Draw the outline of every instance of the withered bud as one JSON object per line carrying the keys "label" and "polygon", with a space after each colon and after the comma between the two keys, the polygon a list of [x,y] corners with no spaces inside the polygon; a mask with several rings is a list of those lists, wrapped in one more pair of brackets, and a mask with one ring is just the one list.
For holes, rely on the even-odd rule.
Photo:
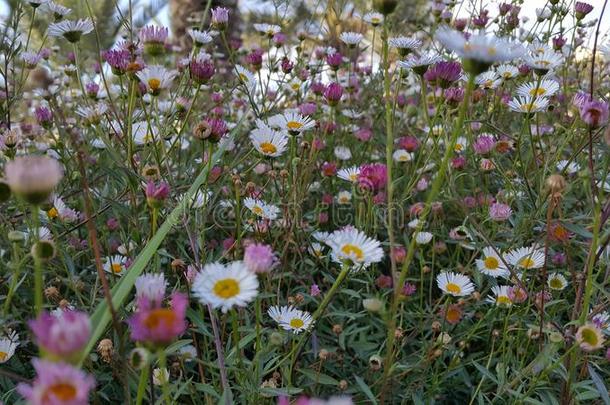
{"label": "withered bud", "polygon": [[382,367],[382,358],[378,355],[371,355],[369,359],[369,366],[371,370],[376,371],[380,370]]}
{"label": "withered bud", "polygon": [[97,347],[97,351],[101,358],[105,363],[110,363],[112,359],[113,353],[113,343],[109,338],[108,340],[107,338],[100,341]]}
{"label": "withered bud", "polygon": [[338,324],[334,324],[336,325],[333,325],[332,331],[337,335],[341,334],[343,331],[342,325]]}
{"label": "withered bud", "polygon": [[61,297],[59,290],[54,286],[49,286],[44,290],[44,294],[47,299],[53,301],[53,302],[57,302]]}
{"label": "withered bud", "polygon": [[158,180],[160,176],[160,171],[157,165],[147,165],[143,168],[142,173],[142,175],[149,180]]}
{"label": "withered bud", "polygon": [[398,327],[394,330],[395,339],[402,339],[404,336],[404,330],[402,328]]}
{"label": "withered bud", "polygon": [[65,299],[61,299],[61,300],[58,305],[60,309],[64,310],[68,308],[70,304],[68,303],[70,302]]}
{"label": "withered bud", "polygon": [[285,169],[282,169],[279,174],[280,174],[280,177],[285,178],[287,178],[289,175],[289,171]]}
{"label": "withered bud", "polygon": [[341,380],[339,383],[339,389],[343,391],[345,391],[348,387],[348,382],[345,380]]}
{"label": "withered bud", "polygon": [[318,356],[320,359],[321,360],[326,360],[330,357],[330,353],[329,351],[325,349],[321,349],[318,355]]}
{"label": "withered bud", "polygon": [[211,127],[207,121],[203,120],[196,125],[193,130],[193,136],[198,139],[202,140],[206,140],[207,139],[211,136],[212,132],[212,128]]}
{"label": "withered bud", "polygon": [[177,271],[184,270],[186,267],[186,263],[181,259],[178,258],[171,261],[171,267],[173,271]]}
{"label": "withered bud", "polygon": [[563,193],[565,189],[567,184],[565,178],[558,174],[554,174],[549,176],[546,181],[546,185],[550,191],[554,196],[559,196]]}
{"label": "withered bud", "polygon": [[431,325],[432,330],[435,332],[439,332],[441,329],[442,324],[438,321],[433,321]]}
{"label": "withered bud", "polygon": [[299,304],[303,302],[304,301],[304,297],[301,293],[297,293],[294,298],[295,299],[295,303]]}

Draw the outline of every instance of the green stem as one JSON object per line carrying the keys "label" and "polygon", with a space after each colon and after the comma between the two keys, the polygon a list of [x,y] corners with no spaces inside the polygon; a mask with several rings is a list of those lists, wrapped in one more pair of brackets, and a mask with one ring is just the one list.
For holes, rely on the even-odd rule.
{"label": "green stem", "polygon": [[[34,265],[34,281],[35,303],[35,311],[36,315],[41,313],[43,305],[43,267],[41,258],[36,254],[33,255]],[[32,208],[32,223],[33,229],[31,233],[33,235],[34,241],[33,246],[39,243],[39,207],[35,204]]]}
{"label": "green stem", "polygon": [[[169,370],[168,373],[167,378],[163,378],[162,383],[162,394],[163,400],[167,405],[171,405],[171,401],[169,389]],[[161,349],[158,354],[161,373],[163,376],[167,368],[167,362],[165,350]]]}
{"label": "green stem", "polygon": [[141,405],[143,400],[149,373],[149,368],[148,364],[144,364],[142,368],[140,375],[137,392],[136,403],[136,405]]}

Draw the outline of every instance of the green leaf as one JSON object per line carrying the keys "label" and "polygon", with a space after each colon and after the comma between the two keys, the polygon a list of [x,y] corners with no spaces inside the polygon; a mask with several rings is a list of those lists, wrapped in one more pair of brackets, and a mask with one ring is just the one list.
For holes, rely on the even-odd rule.
{"label": "green leaf", "polygon": [[593,382],[603,401],[605,405],[610,405],[610,397],[608,393],[608,390],[605,385],[603,381],[591,365],[589,362],[588,366],[588,370]]}
{"label": "green leaf", "polygon": [[[137,257],[133,264],[111,291],[113,308],[121,308],[129,295],[134,285],[136,280],[142,273],[159,248],[164,239],[172,229],[179,221],[181,216],[190,204],[191,199],[208,178],[210,165],[206,164],[202,169],[187,192],[183,194],[176,206],[168,216],[163,224]],[[89,340],[85,348],[81,354],[78,365],[81,365],[102,335],[111,320],[111,316],[106,300],[102,300],[97,306],[91,318],[91,322],[93,329]],[[212,162],[217,162],[225,151],[225,146],[220,146],[212,157]],[[235,132],[240,128],[241,120],[232,131],[229,137],[233,137]],[[225,145],[230,144],[227,142],[222,144]]]}
{"label": "green leaf", "polygon": [[325,374],[316,372],[316,371],[308,369],[300,369],[299,372],[304,375],[309,379],[315,382],[325,385],[330,385],[337,386],[339,385],[339,381]]}
{"label": "green leaf", "polygon": [[376,398],[375,397],[370,388],[366,383],[360,376],[354,375],[355,380],[360,389],[367,397],[372,404],[377,404]]}

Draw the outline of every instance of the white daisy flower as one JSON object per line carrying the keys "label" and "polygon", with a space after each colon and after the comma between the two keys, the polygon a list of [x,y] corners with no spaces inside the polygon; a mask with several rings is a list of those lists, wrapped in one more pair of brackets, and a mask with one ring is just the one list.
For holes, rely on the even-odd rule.
{"label": "white daisy flower", "polygon": [[507,64],[503,64],[499,66],[498,66],[496,70],[497,74],[501,77],[502,80],[510,80],[515,78],[519,76],[519,71],[517,67],[513,65]]}
{"label": "white daisy flower", "polygon": [[547,280],[547,284],[550,289],[553,290],[560,291],[566,288],[568,284],[567,280],[564,276],[560,274],[555,272],[555,273],[550,274]]}
{"label": "white daisy flower", "polygon": [[65,7],[50,0],[47,4],[48,9],[52,12],[54,17],[56,21],[60,20],[72,12],[71,8]]}
{"label": "white daisy flower", "polygon": [[250,139],[255,149],[260,153],[266,157],[279,157],[285,152],[288,142],[288,136],[283,132],[274,130],[266,125],[261,124],[250,133]]}
{"label": "white daisy flower", "polygon": [[16,349],[19,345],[19,339],[17,333],[14,331],[9,330],[9,332],[7,336],[0,339],[0,364],[6,363],[11,359],[14,354]]}
{"label": "white daisy flower", "polygon": [[454,52],[461,58],[467,61],[473,61],[489,65],[498,62],[506,62],[520,57],[524,51],[521,45],[497,37],[473,34],[467,39],[463,33],[449,28],[445,26],[438,29],[436,33],[435,38],[446,48]]}
{"label": "white daisy flower", "polygon": [[437,52],[433,51],[428,51],[420,55],[412,54],[408,56],[406,60],[397,62],[397,66],[403,69],[412,69],[416,73],[422,75],[424,74],[429,66],[439,62],[443,60],[441,56]]}
{"label": "white daisy flower", "polygon": [[139,146],[159,141],[160,139],[157,126],[150,126],[147,121],[137,121],[132,124],[132,135],[134,144]]}
{"label": "white daisy flower", "polygon": [[505,259],[509,264],[518,268],[527,270],[541,268],[544,264],[545,260],[544,249],[536,248],[532,247],[522,247],[512,250],[505,254]]}
{"label": "white daisy flower", "polygon": [[94,27],[92,20],[89,17],[84,19],[80,19],[76,21],[70,20],[66,20],[56,23],[49,24],[47,31],[47,35],[51,37],[59,37],[63,36],[67,40],[72,43],[78,42],[83,34],[85,35],[93,31]]}
{"label": "white daisy flower", "polygon": [[68,207],[60,197],[56,196],[53,201],[52,207],[46,212],[46,216],[50,219],[58,218],[62,221],[68,223],[75,221],[78,217],[78,211],[75,210]]}
{"label": "white daisy flower", "polygon": [[341,179],[352,183],[356,183],[358,181],[358,177],[360,172],[360,168],[355,166],[341,169],[337,172],[337,176]]}
{"label": "white daisy flower", "polygon": [[[52,240],[52,233],[49,228],[42,226],[44,227],[41,227],[37,228],[36,232],[38,235],[38,239],[41,240],[45,240],[49,241]],[[24,232],[29,239],[31,232],[31,231]]]}
{"label": "white daisy flower", "polygon": [[496,71],[488,71],[481,74],[477,75],[475,81],[477,85],[486,90],[493,89],[497,88],[502,82],[501,78]]}
{"label": "white daisy flower", "polygon": [[209,190],[198,190],[192,198],[192,208],[201,208],[208,204],[211,199],[213,192]]}
{"label": "white daisy flower", "polygon": [[501,258],[492,247],[485,247],[483,250],[483,259],[476,259],[476,264],[479,271],[484,274],[495,278],[500,277],[507,277],[511,274],[508,269],[503,262]]}
{"label": "white daisy flower", "polygon": [[254,74],[244,67],[240,65],[235,65],[235,71],[237,76],[240,81],[246,88],[249,93],[253,93],[256,87],[257,82]]}
{"label": "white daisy flower", "polygon": [[606,334],[610,334],[610,313],[603,311],[592,316],[591,318],[591,322],[595,324],[598,328],[602,329]]}
{"label": "white daisy flower", "polygon": [[244,205],[254,214],[259,217],[264,219],[273,220],[277,219],[280,209],[276,206],[263,202],[262,200],[250,198],[249,197],[244,199]]}
{"label": "white daisy flower", "polygon": [[393,156],[394,161],[399,162],[409,162],[413,160],[413,154],[403,149],[399,149],[394,152],[392,156]]}
{"label": "white daisy flower", "polygon": [[416,243],[419,245],[424,245],[429,244],[433,237],[433,234],[429,232],[422,231],[416,233],[415,236]]}
{"label": "white daisy flower", "polygon": [[145,84],[148,92],[152,95],[158,95],[163,90],[171,86],[172,82],[179,72],[173,70],[169,70],[160,65],[151,65],[136,73],[136,75],[141,82]]}
{"label": "white daisy flower", "polygon": [[368,236],[355,228],[350,227],[333,232],[325,243],[331,247],[333,261],[340,263],[346,262],[354,268],[364,268],[369,266],[370,264],[379,262],[383,259],[384,255],[380,242]]}
{"label": "white daisy flower", "polygon": [[545,74],[561,65],[563,61],[563,56],[560,54],[549,48],[541,52],[535,52],[530,54],[525,57],[525,61],[527,65],[535,70],[540,74]]}
{"label": "white daisy flower", "polygon": [[550,79],[543,79],[539,84],[534,82],[521,84],[516,90],[516,94],[525,97],[550,97],[558,92],[560,88],[559,84],[557,81]]}
{"label": "white daisy flower", "polygon": [[88,125],[95,125],[99,124],[104,116],[108,110],[108,106],[104,103],[98,103],[91,106],[79,106],[76,110],[76,114],[82,117],[85,124]]}
{"label": "white daisy flower", "polygon": [[509,286],[492,286],[492,294],[494,295],[489,295],[486,299],[487,302],[492,303],[500,307],[510,307],[513,303],[509,293]]}
{"label": "white daisy flower", "polygon": [[340,191],[337,195],[336,199],[337,203],[343,205],[350,204],[352,198],[352,194],[348,191],[343,190],[345,191]]}
{"label": "white daisy flower", "polygon": [[293,111],[288,111],[283,114],[278,114],[269,118],[269,126],[279,128],[293,135],[309,130],[315,127],[316,122],[310,118]]}
{"label": "white daisy flower", "polygon": [[324,250],[324,246],[319,243],[312,243],[310,247],[308,248],[308,252],[313,256],[319,259],[321,259],[325,257]]}
{"label": "white daisy flower", "polygon": [[241,260],[224,265],[218,262],[214,263],[206,264],[200,273],[196,276],[192,286],[192,290],[194,295],[201,303],[210,305],[214,308],[219,308],[225,313],[230,309],[236,306],[240,307],[244,307],[256,297],[258,293],[258,280],[256,274],[248,270],[248,268]]}
{"label": "white daisy flower", "polygon": [[363,20],[368,23],[372,25],[373,27],[377,27],[378,26],[384,22],[384,18],[383,14],[376,12],[368,12],[363,16]]}
{"label": "white daisy flower", "polygon": [[458,137],[456,141],[456,143],[454,147],[454,151],[457,153],[461,153],[466,151],[468,145],[468,141],[467,138],[463,137]]}
{"label": "white daisy flower", "polygon": [[127,257],[120,255],[115,255],[106,257],[103,267],[104,271],[118,276],[124,273],[126,269]]}
{"label": "white daisy flower", "polygon": [[344,161],[350,160],[352,158],[352,154],[350,149],[348,147],[344,146],[336,146],[334,149],[334,154],[337,158],[338,159]]}
{"label": "white daisy flower", "polygon": [[468,277],[462,274],[451,272],[443,272],[437,275],[436,279],[438,287],[445,293],[457,297],[468,296],[475,290],[474,285]]}
{"label": "white daisy flower", "polygon": [[422,46],[422,42],[419,39],[410,37],[406,37],[398,37],[390,38],[388,41],[389,46],[397,49],[402,56],[405,56],[414,50],[418,49]]}
{"label": "white daisy flower", "polygon": [[323,243],[327,243],[331,236],[331,233],[327,232],[319,231],[315,231],[317,232],[313,232],[311,236],[316,240]]}
{"label": "white daisy flower", "polygon": [[135,280],[136,296],[139,299],[144,298],[150,301],[159,303],[164,298],[167,287],[167,281],[166,281],[163,273],[150,273],[141,275]]}
{"label": "white daisy flower", "polygon": [[268,309],[268,313],[271,318],[278,323],[279,326],[285,330],[291,331],[296,334],[309,329],[314,323],[313,318],[309,312],[300,310],[290,306],[281,306],[283,307],[273,306]]}
{"label": "white daisy flower", "polygon": [[562,160],[558,162],[556,166],[557,170],[561,171],[561,172],[565,171],[568,175],[573,175],[580,171],[581,167],[577,162],[566,160]]}
{"label": "white daisy flower", "polygon": [[167,368],[154,368],[153,373],[152,380],[153,378],[153,384],[157,386],[161,386],[165,384],[169,381],[170,374]]}
{"label": "white daisy flower", "polygon": [[548,99],[543,97],[521,96],[517,96],[512,99],[508,104],[509,108],[513,111],[523,113],[528,113],[528,114],[545,111],[549,103]]}
{"label": "white daisy flower", "polygon": [[268,37],[272,37],[276,34],[280,32],[281,32],[281,27],[273,24],[260,23],[258,24],[254,24],[253,26],[255,29],[257,31],[268,36]]}
{"label": "white daisy flower", "polygon": [[342,32],[339,37],[342,42],[351,47],[353,47],[357,45],[362,41],[363,37],[364,36],[360,33],[354,32]]}
{"label": "white daisy flower", "polygon": [[188,29],[187,32],[192,39],[195,44],[199,46],[202,46],[209,43],[213,41],[213,38],[208,31],[202,31],[195,29]]}

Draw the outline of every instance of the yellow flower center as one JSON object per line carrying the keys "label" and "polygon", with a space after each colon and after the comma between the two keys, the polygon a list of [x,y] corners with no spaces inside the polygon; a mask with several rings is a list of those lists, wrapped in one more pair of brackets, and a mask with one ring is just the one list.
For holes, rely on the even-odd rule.
{"label": "yellow flower center", "polygon": [[2,362],[6,361],[8,357],[8,353],[6,352],[0,351],[0,362]]}
{"label": "yellow flower center", "polygon": [[596,333],[593,329],[589,328],[583,328],[581,332],[582,340],[585,343],[595,348],[598,344],[598,337]]}
{"label": "yellow flower center", "polygon": [[534,110],[538,107],[537,106],[536,104],[532,102],[533,103],[526,103],[521,105],[520,108],[521,110],[525,112],[529,112]]}
{"label": "yellow flower center", "polygon": [[445,287],[447,291],[454,294],[458,294],[461,293],[462,289],[461,288],[458,284],[449,282],[450,283],[447,283],[446,287]]}
{"label": "yellow flower center", "polygon": [[346,256],[351,257],[355,257],[357,261],[363,260],[364,254],[361,248],[355,245],[351,244],[344,244],[346,245],[342,246],[341,250]]}
{"label": "yellow flower center", "polygon": [[298,83],[293,83],[291,86],[292,90],[296,91],[300,89],[300,84]]}
{"label": "yellow flower center", "polygon": [[510,79],[512,76],[513,75],[509,72],[504,72],[506,73],[502,73],[504,74],[502,75],[504,79]]}
{"label": "yellow flower center", "polygon": [[533,88],[535,89],[531,89],[529,93],[532,96],[542,96],[547,93],[546,89],[542,88]]}
{"label": "yellow flower center", "polygon": [[550,280],[549,284],[551,288],[556,289],[561,289],[563,288],[563,284],[561,280],[557,278],[554,278]]}
{"label": "yellow flower center", "polygon": [[58,210],[54,207],[51,208],[51,209],[47,211],[47,215],[50,219],[54,219],[55,218],[59,215]]}
{"label": "yellow flower center", "polygon": [[381,23],[381,19],[376,17],[374,17],[371,19],[371,23],[376,24],[377,24]]}
{"label": "yellow flower center", "polygon": [[260,148],[264,154],[273,154],[277,152],[277,149],[275,145],[269,142],[263,142],[260,144]]}
{"label": "yellow flower center", "polygon": [[454,148],[455,151],[458,152],[462,151],[463,149],[463,145],[458,143],[457,143]]}
{"label": "yellow flower center", "polygon": [[239,285],[236,280],[231,278],[226,279],[218,280],[215,284],[213,288],[214,293],[219,297],[224,299],[228,299],[233,297],[240,293],[240,289]]}
{"label": "yellow flower center", "polygon": [[499,264],[499,262],[496,257],[490,256],[485,258],[484,263],[485,267],[490,270],[495,270],[498,268]]}
{"label": "yellow flower center", "polygon": [[349,177],[350,181],[354,182],[358,179],[358,175],[356,174],[350,174]]}
{"label": "yellow flower center", "polygon": [[520,259],[519,263],[518,263],[520,267],[527,269],[533,268],[535,265],[535,261],[530,257],[525,257],[521,259]]}
{"label": "yellow flower center", "polygon": [[498,305],[511,305],[512,303],[511,299],[507,296],[501,295],[496,298],[496,301]]}
{"label": "yellow flower center", "polygon": [[122,270],[122,265],[119,263],[112,263],[110,267],[111,267],[112,272],[116,274],[121,272]]}
{"label": "yellow flower center", "polygon": [[161,80],[160,80],[156,78],[152,78],[148,80],[148,84],[150,88],[150,89],[154,91],[159,90],[161,84]]}
{"label": "yellow flower center", "polygon": [[256,205],[251,208],[252,212],[257,215],[262,216],[264,212],[262,208],[260,206]]}
{"label": "yellow flower center", "polygon": [[489,47],[487,50],[488,55],[496,55],[497,51],[498,50],[494,47]]}
{"label": "yellow flower center", "polygon": [[42,402],[46,402],[53,397],[58,399],[63,402],[71,401],[75,399],[77,395],[77,390],[75,386],[69,383],[64,382],[60,382],[50,386],[45,392],[43,396],[45,400]]}
{"label": "yellow flower center", "polygon": [[248,82],[248,76],[245,74],[240,72],[239,77],[242,82]]}
{"label": "yellow flower center", "polygon": [[160,308],[151,311],[143,321],[144,326],[149,329],[155,329],[159,327],[164,327],[170,325],[174,323],[176,319],[176,315],[171,309],[165,308]]}
{"label": "yellow flower center", "polygon": [[304,323],[302,319],[298,318],[294,318],[290,320],[290,325],[291,327],[296,329],[300,328],[304,326]]}
{"label": "yellow flower center", "polygon": [[303,124],[299,122],[295,121],[290,121],[286,123],[289,130],[297,130],[303,127]]}

